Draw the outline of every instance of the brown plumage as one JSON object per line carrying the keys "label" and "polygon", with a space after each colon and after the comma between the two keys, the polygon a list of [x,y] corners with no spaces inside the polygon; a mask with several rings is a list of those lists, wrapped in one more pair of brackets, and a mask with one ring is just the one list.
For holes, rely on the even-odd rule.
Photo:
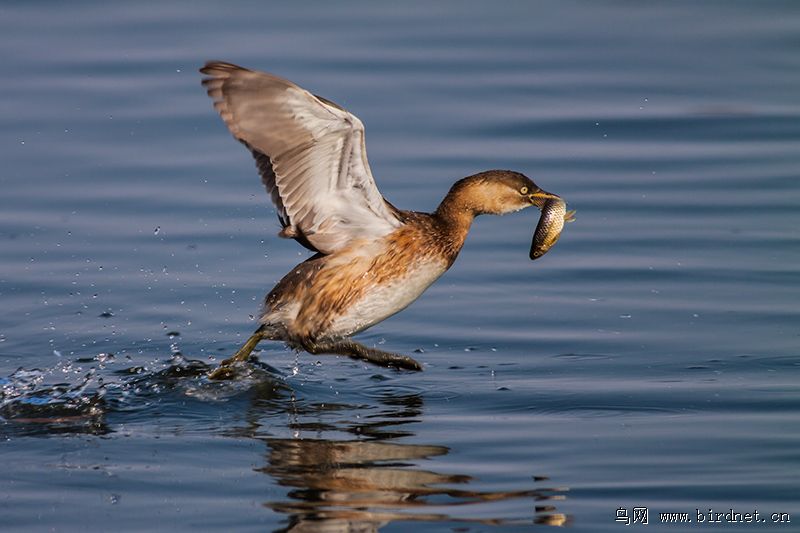
{"label": "brown plumage", "polygon": [[542,190],[523,174],[507,170],[486,171],[457,181],[433,214],[399,210],[384,199],[375,185],[366,156],[363,125],[356,117],[339,106],[274,75],[245,69],[228,63],[208,62],[200,71],[208,76],[202,81],[230,132],[251,151],[265,186],[278,211],[283,237],[293,238],[317,254],[292,269],[266,296],[259,328],[233,357],[225,361],[211,376],[219,379],[228,375],[232,363],[246,360],[260,339],[280,340],[313,353],[337,353],[383,365],[419,370],[421,366],[411,358],[362,346],[348,338],[405,308],[452,265],[462,247],[474,217],[483,214],[504,214],[535,205],[541,207],[556,196]]}

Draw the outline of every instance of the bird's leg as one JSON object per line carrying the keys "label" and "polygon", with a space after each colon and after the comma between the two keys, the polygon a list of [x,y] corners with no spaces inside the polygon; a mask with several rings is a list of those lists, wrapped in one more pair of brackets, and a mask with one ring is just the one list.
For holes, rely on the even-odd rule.
{"label": "bird's leg", "polygon": [[366,347],[350,339],[339,339],[341,340],[326,341],[310,343],[304,343],[303,348],[310,353],[315,354],[333,354],[344,355],[378,365],[386,367],[418,371],[422,370],[421,364],[414,359],[408,356],[387,352],[373,348]]}
{"label": "bird's leg", "polygon": [[231,378],[231,371],[229,367],[235,363],[247,361],[250,355],[260,341],[266,338],[265,329],[263,325],[252,334],[241,348],[231,357],[222,361],[219,367],[210,372],[208,378],[214,380],[219,380]]}

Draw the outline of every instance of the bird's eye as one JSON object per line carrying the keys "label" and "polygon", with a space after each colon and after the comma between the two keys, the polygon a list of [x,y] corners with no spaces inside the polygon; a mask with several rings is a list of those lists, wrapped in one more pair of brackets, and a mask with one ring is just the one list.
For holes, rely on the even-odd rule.
{"label": "bird's eye", "polygon": [[525,193],[526,195],[528,191],[528,187],[527,186],[524,186],[520,189],[520,193],[524,195]]}

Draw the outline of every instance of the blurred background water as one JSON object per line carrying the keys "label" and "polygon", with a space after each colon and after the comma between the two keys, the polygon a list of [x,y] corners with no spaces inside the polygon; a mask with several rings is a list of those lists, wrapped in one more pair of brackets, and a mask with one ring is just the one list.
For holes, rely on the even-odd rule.
{"label": "blurred background water", "polygon": [[[9,2],[0,6],[0,47],[5,64],[0,103],[0,441],[0,529],[12,531],[150,530],[433,531],[522,530],[567,525],[578,531],[619,531],[618,509],[649,508],[649,527],[679,531],[691,525],[660,525],[660,512],[705,512],[759,512],[764,522],[736,525],[737,531],[796,530],[800,517],[800,8],[796,2],[544,2],[151,3]],[[366,343],[413,355],[427,367],[421,374],[398,373],[331,356],[297,355],[276,342],[262,345],[261,365],[230,383],[207,382],[203,373],[248,337],[262,297],[307,252],[275,236],[278,226],[248,154],[228,134],[202,90],[197,69],[207,59],[221,59],[280,74],[348,108],[366,124],[371,165],[382,193],[401,209],[433,210],[455,179],[489,168],[517,169],[566,199],[579,215],[548,255],[532,264],[526,256],[537,217],[532,211],[478,220],[456,265],[410,308],[359,336]]]}

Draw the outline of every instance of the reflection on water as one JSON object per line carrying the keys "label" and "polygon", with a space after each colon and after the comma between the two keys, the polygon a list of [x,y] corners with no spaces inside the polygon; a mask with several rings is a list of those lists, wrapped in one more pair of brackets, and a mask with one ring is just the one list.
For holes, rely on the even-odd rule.
{"label": "reflection on water", "polygon": [[[415,436],[408,425],[419,421],[423,413],[423,397],[418,394],[384,394],[376,411],[364,420],[332,426],[317,419],[325,411],[358,412],[358,406],[324,405],[298,407],[294,406],[295,417],[288,425],[296,431],[307,431],[317,435],[346,427],[356,438],[349,440],[317,438],[262,438],[268,448],[267,463],[260,471],[275,478],[281,486],[290,487],[286,500],[265,502],[270,509],[289,515],[289,525],[282,531],[375,531],[391,521],[427,521],[472,522],[498,525],[518,522],[557,525],[568,524],[568,516],[558,512],[554,502],[564,498],[565,488],[536,487],[529,490],[505,491],[480,491],[467,488],[473,477],[463,474],[445,474],[419,468],[419,462],[450,452],[446,446],[400,443],[398,439]],[[515,498],[531,498],[532,517],[521,521],[502,517],[464,518],[453,512],[453,508]],[[309,421],[297,419],[298,410],[302,410]],[[545,476],[534,476],[536,485],[547,480]]]}
{"label": "reflection on water", "polygon": [[402,444],[389,442],[267,439],[269,465],[259,470],[278,479],[280,484],[294,488],[288,493],[289,501],[268,502],[266,506],[290,516],[289,525],[284,531],[375,531],[390,521],[463,521],[500,525],[514,522],[503,518],[460,518],[447,513],[447,508],[515,498],[528,498],[532,499],[533,523],[564,526],[568,521],[566,515],[558,513],[553,501],[563,499],[564,488],[542,488],[520,491],[480,491],[451,488],[447,485],[468,484],[472,478],[466,475],[445,474],[414,468],[417,461],[448,453],[449,449],[441,446]]}
{"label": "reflection on water", "polygon": [[[61,361],[51,369],[20,369],[0,381],[0,421],[6,435],[45,436],[62,433],[110,434],[127,423],[127,418],[158,415],[176,404],[185,406],[188,400],[200,401],[202,411],[213,409],[218,402],[245,395],[239,426],[218,428],[227,438],[260,440],[267,446],[266,465],[256,470],[274,478],[279,485],[288,489],[285,499],[264,502],[265,507],[288,516],[288,525],[283,531],[374,531],[393,521],[459,522],[498,525],[531,523],[561,526],[569,523],[569,517],[557,510],[556,502],[565,498],[566,487],[549,487],[547,476],[531,475],[531,489],[519,490],[478,490],[468,487],[475,480],[470,474],[442,473],[419,467],[421,462],[449,454],[447,446],[401,442],[415,439],[413,424],[420,422],[425,412],[423,395],[394,390],[387,385],[370,405],[304,400],[269,366],[258,362],[249,367],[238,367],[235,381],[209,381],[206,376],[212,365],[185,358],[177,351],[168,360],[114,370],[114,357],[104,353],[96,358]],[[530,499],[531,516],[522,518],[493,515],[492,507],[466,516],[457,509],[512,499]],[[291,438],[264,436],[265,428],[272,434],[285,431]],[[51,383],[55,376],[67,382]]]}

